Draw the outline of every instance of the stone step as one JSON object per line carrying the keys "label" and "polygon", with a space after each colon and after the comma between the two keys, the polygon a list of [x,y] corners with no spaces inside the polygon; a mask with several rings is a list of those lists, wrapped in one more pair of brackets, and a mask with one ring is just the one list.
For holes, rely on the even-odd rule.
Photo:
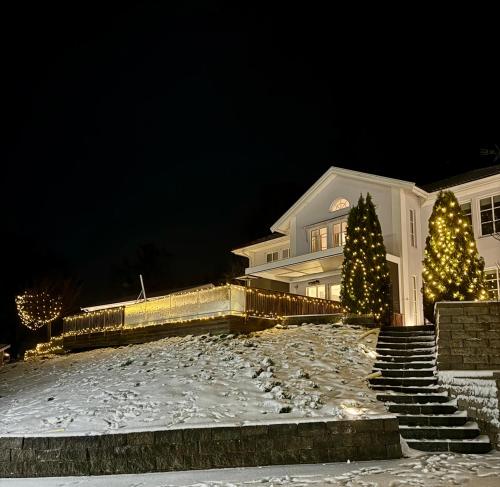
{"label": "stone step", "polygon": [[391,402],[401,404],[411,404],[434,403],[444,403],[449,401],[450,399],[447,393],[423,394],[403,394],[405,393],[396,394],[387,393],[385,394],[377,394],[377,400],[385,402]]}
{"label": "stone step", "polygon": [[392,330],[385,330],[383,329],[379,331],[379,337],[383,337],[387,336],[396,337],[435,337],[435,330],[417,332],[413,331],[395,332],[390,331]]}
{"label": "stone step", "polygon": [[439,385],[425,387],[419,386],[412,387],[410,386],[405,386],[383,385],[371,385],[371,388],[376,391],[393,392],[409,394],[432,394],[437,393],[442,391]]}
{"label": "stone step", "polygon": [[410,439],[406,440],[409,447],[417,450],[428,451],[446,451],[458,453],[481,454],[491,452],[491,444],[488,436],[482,435],[472,439],[457,440],[427,439]]}
{"label": "stone step", "polygon": [[408,362],[406,363],[413,362],[434,361],[436,357],[434,354],[424,355],[386,355],[382,354],[377,356],[377,362],[384,362],[397,363]]}
{"label": "stone step", "polygon": [[389,412],[410,415],[450,414],[456,413],[457,409],[456,399],[443,403],[410,404],[402,404],[386,402]]}
{"label": "stone step", "polygon": [[402,343],[394,343],[386,342],[380,339],[377,344],[377,349],[381,349],[404,350],[410,350],[431,349],[435,349],[435,342],[433,341],[424,342]]}
{"label": "stone step", "polygon": [[435,353],[435,347],[431,348],[424,348],[403,350],[403,349],[382,348],[377,346],[376,353],[380,356],[390,356],[394,357],[409,356],[413,357],[420,356],[430,356],[434,357]]}
{"label": "stone step", "polygon": [[426,415],[427,414],[404,415],[398,415],[399,425],[441,426],[462,426],[468,421],[467,411],[458,411],[452,414]]}
{"label": "stone step", "polygon": [[427,386],[432,385],[437,383],[437,377],[429,377],[431,378],[423,377],[413,377],[399,378],[383,377],[375,378],[369,379],[370,383],[376,385],[413,386]]}
{"label": "stone step", "polygon": [[435,377],[435,368],[430,368],[428,369],[394,369],[378,370],[381,372],[383,377],[401,378],[412,377]]}
{"label": "stone step", "polygon": [[435,363],[434,359],[429,361],[407,362],[388,362],[390,361],[382,362],[376,362],[373,367],[375,371],[377,369],[383,370],[394,369],[414,369],[412,370],[419,369],[430,369],[435,367]]}
{"label": "stone step", "polygon": [[390,343],[400,343],[404,344],[423,343],[430,343],[435,344],[435,339],[434,335],[424,336],[416,336],[406,337],[408,336],[403,337],[388,335],[379,335],[379,342]]}
{"label": "stone step", "polygon": [[435,332],[435,325],[422,325],[420,326],[381,326],[381,332],[385,332],[389,331],[392,333],[396,333],[421,332]]}
{"label": "stone step", "polygon": [[462,426],[426,426],[400,425],[400,433],[403,438],[408,439],[459,439],[472,439],[477,437],[481,434],[477,422],[470,421]]}

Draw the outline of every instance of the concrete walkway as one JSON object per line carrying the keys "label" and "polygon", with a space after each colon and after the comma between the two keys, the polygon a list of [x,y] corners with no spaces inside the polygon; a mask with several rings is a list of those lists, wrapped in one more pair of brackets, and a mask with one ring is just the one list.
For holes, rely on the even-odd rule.
{"label": "concrete walkway", "polygon": [[477,487],[492,487],[500,485],[500,451],[491,454],[477,455],[464,455],[452,453],[426,454],[417,457],[397,460],[307,465],[296,465],[178,472],[128,475],[81,477],[19,479],[0,479],[0,485],[7,487],[164,487],[170,486],[223,487],[251,485],[259,484],[265,486],[288,485],[292,486],[331,485],[362,487],[384,487],[413,486],[438,487],[456,485],[467,485]]}

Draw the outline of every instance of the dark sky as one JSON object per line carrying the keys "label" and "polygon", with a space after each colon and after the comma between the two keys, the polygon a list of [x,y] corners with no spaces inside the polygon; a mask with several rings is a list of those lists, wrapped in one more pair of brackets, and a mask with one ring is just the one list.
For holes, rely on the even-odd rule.
{"label": "dark sky", "polygon": [[6,265],[3,278],[13,284],[4,291],[4,300],[12,299],[8,293],[30,282],[33,273],[60,264],[84,283],[81,298],[86,304],[124,294],[109,277],[125,256],[133,256],[139,246],[152,242],[170,254],[165,288],[202,282],[228,271],[230,249],[268,233],[270,226],[331,164],[424,183],[492,163],[491,158],[478,156],[478,146],[456,135],[448,121],[449,109],[409,52],[403,61],[388,51],[383,55],[366,44],[356,52],[345,54],[353,39],[334,36],[335,28],[342,20],[332,17],[328,30],[309,20],[323,21],[326,12],[311,12],[307,20],[298,11],[293,17],[277,12],[210,6],[195,2],[147,2],[134,6],[66,2],[65,6],[45,2],[28,7],[19,2],[3,13],[3,116],[6,126],[2,148],[2,207]]}

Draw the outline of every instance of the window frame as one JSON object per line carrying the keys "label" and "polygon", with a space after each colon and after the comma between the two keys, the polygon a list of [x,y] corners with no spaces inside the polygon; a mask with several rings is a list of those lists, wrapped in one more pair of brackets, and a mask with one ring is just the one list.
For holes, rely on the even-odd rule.
{"label": "window frame", "polygon": [[[470,218],[468,218],[468,220],[470,224],[471,229],[474,235],[473,212],[473,204],[471,200],[467,200],[465,201],[459,202],[459,205],[462,211],[462,212],[466,218],[470,216]],[[470,215],[464,213],[463,208],[462,210],[462,205],[466,205],[464,204],[469,204],[470,206]]]}
{"label": "window frame", "polygon": [[[500,193],[491,193],[493,194],[481,196],[477,198],[478,213],[479,217],[480,235],[482,237],[492,236],[494,234],[500,231],[500,224],[498,229],[495,224],[496,220],[495,217],[495,205],[493,199],[496,197],[500,197]],[[483,212],[481,209],[481,200],[485,199],[489,199],[491,204],[492,220],[487,222],[492,224],[492,233],[483,233],[483,224],[481,216]],[[483,211],[488,211],[487,209]]]}
{"label": "window frame", "polygon": [[417,234],[416,215],[416,211],[413,209],[409,209],[409,225],[410,229],[409,233],[410,239],[410,243],[411,247],[416,248],[417,248]]}
{"label": "window frame", "polygon": [[[350,202],[347,198],[343,197],[338,197],[331,203],[329,208],[329,212],[333,213],[338,211],[345,210],[351,208],[351,206]],[[339,208],[334,208],[341,203],[346,201],[347,205],[344,205]]]}
{"label": "window frame", "polygon": [[[486,274],[487,272],[491,272],[493,271],[496,275],[496,297],[491,298],[491,300],[496,301],[500,300],[500,270],[496,267],[490,267],[492,268],[484,269],[485,277],[485,282],[486,280]],[[490,297],[489,290],[488,288],[487,290],[489,298]]]}
{"label": "window frame", "polygon": [[[326,296],[326,284],[324,283],[319,283],[321,284],[317,284],[306,286],[306,296],[318,299],[327,299]],[[318,288],[321,287],[323,288],[324,297],[320,298],[318,296]],[[311,296],[308,294],[308,290],[314,288],[316,289],[316,296]]]}
{"label": "window frame", "polygon": [[[311,253],[327,250],[328,248],[328,226],[321,226],[323,227],[318,227],[310,229],[310,249]],[[313,247],[313,241],[316,241],[316,236],[318,239],[318,244],[319,248],[315,249]],[[325,246],[323,249],[323,239],[325,242]],[[322,234],[321,230],[325,230],[324,234]],[[317,236],[315,235],[313,236],[314,232],[317,232]]]}
{"label": "window frame", "polygon": [[[337,220],[332,223],[332,242],[333,248],[341,248],[345,246],[346,241],[347,223],[347,219],[340,219],[342,220]],[[340,225],[340,231],[337,235],[335,232],[335,227],[336,225]],[[339,245],[336,244],[336,235],[340,236],[339,237]]]}

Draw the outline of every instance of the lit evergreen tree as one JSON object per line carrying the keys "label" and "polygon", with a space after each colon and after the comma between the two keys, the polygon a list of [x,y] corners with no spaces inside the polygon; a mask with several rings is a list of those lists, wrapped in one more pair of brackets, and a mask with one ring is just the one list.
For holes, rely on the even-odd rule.
{"label": "lit evergreen tree", "polygon": [[370,314],[378,321],[387,321],[389,308],[389,273],[386,258],[386,253],[379,221],[370,195],[367,194],[366,203],[361,194],[357,205],[350,210],[347,224],[346,241],[344,248],[344,259],[342,267],[341,296],[341,302],[348,313],[361,315]]}
{"label": "lit evergreen tree", "polygon": [[484,283],[484,259],[479,256],[470,224],[464,215],[455,196],[452,191],[441,191],[438,195],[430,217],[423,264],[423,287],[425,316],[432,322],[434,304],[439,301],[478,300],[487,299],[487,293]]}
{"label": "lit evergreen tree", "polygon": [[366,250],[368,279],[370,291],[370,311],[379,321],[389,323],[390,298],[390,277],[388,264],[386,258],[386,249],[384,243],[380,222],[378,217],[370,194],[367,192],[365,209],[366,217],[366,227],[367,239]]}

